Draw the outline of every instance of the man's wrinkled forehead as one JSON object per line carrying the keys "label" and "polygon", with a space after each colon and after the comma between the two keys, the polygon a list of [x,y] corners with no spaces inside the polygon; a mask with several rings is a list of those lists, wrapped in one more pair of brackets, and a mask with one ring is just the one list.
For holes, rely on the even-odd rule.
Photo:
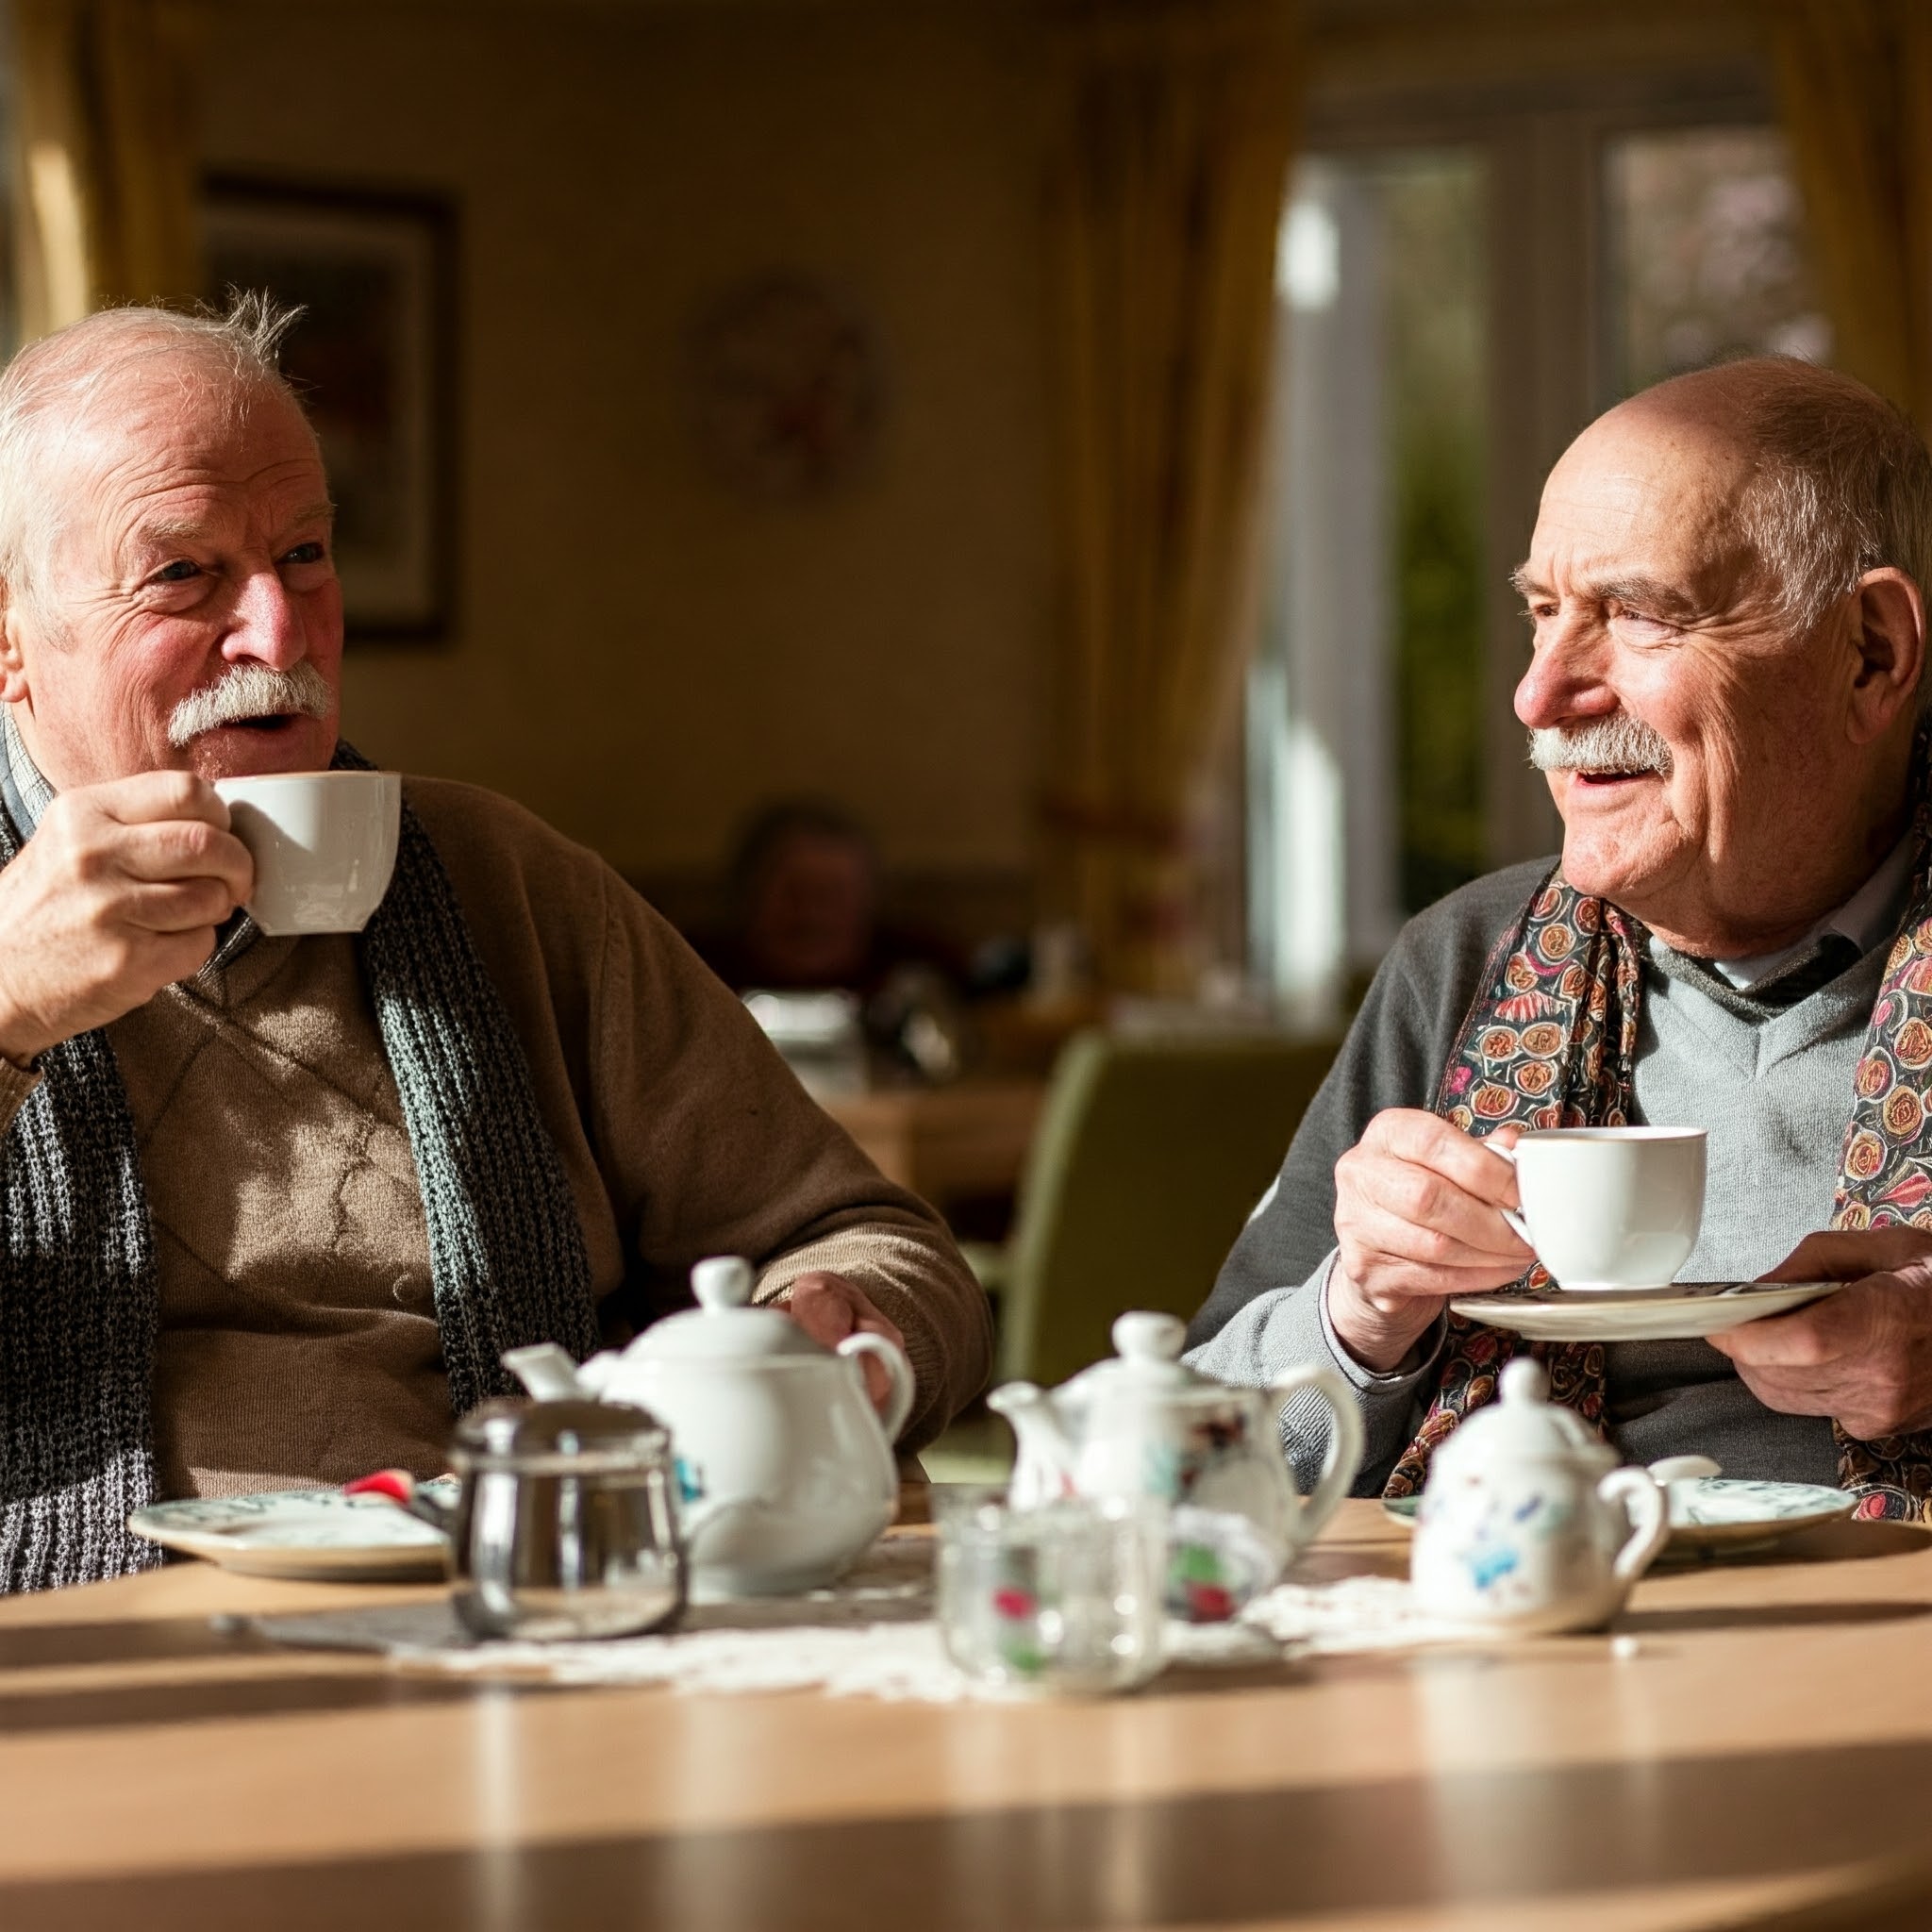
{"label": "man's wrinkled forehead", "polygon": [[1543,493],[1530,556],[1521,575],[1525,583],[1551,592],[1588,594],[1593,587],[1639,576],[1674,583],[1696,602],[1734,592],[1757,564],[1738,510],[1753,469],[1747,454],[1716,427],[1667,412],[1625,407],[1602,419],[1574,442],[1553,470]]}
{"label": "man's wrinkled forehead", "polygon": [[[45,512],[54,520],[63,550],[84,541],[106,557],[118,557],[151,529],[183,533],[225,492],[245,484],[255,492],[298,493],[306,500],[325,499],[319,452],[308,424],[291,403],[272,391],[220,394],[162,378],[114,384],[60,425],[44,446],[41,470]],[[248,431],[261,427],[264,411],[281,434],[267,443]]]}

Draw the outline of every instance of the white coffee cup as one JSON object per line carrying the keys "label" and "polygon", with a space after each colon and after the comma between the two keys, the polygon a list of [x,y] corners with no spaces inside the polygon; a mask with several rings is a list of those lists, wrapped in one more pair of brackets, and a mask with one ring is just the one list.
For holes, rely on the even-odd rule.
{"label": "white coffee cup", "polygon": [[232,829],[255,859],[255,885],[245,908],[264,933],[279,935],[361,931],[387,891],[397,855],[402,791],[400,774],[390,772],[334,771],[222,779],[213,787],[229,807]]}
{"label": "white coffee cup", "polygon": [[1484,1143],[1515,1166],[1523,1212],[1502,1211],[1562,1290],[1593,1291],[1664,1286],[1673,1280],[1694,1248],[1700,1228],[1707,1171],[1707,1132],[1704,1128],[1637,1126],[1537,1130],[1524,1133],[1513,1147]]}

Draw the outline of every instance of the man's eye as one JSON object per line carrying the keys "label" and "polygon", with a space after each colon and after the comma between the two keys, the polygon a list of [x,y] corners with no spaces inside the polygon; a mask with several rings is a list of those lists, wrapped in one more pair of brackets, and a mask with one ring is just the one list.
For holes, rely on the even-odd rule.
{"label": "man's eye", "polygon": [[1627,635],[1638,638],[1656,638],[1671,634],[1674,627],[1664,621],[1636,610],[1621,609],[1614,614],[1612,622]]}
{"label": "man's eye", "polygon": [[180,583],[189,581],[200,575],[200,567],[190,559],[180,559],[164,566],[154,574],[153,581],[166,583]]}
{"label": "man's eye", "polygon": [[326,561],[326,547],[321,541],[312,541],[296,546],[284,555],[282,560],[284,564],[308,564]]}

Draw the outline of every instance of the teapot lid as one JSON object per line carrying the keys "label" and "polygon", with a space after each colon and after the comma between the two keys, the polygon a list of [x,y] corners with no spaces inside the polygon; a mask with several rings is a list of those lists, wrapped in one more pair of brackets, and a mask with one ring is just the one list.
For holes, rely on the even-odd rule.
{"label": "teapot lid", "polygon": [[1593,1468],[1613,1466],[1616,1455],[1571,1408],[1549,1400],[1549,1377],[1543,1363],[1531,1356],[1518,1356],[1504,1366],[1498,1380],[1499,1399],[1469,1415],[1435,1452],[1433,1465],[1465,1474],[1484,1459],[1498,1457],[1582,1462]]}
{"label": "teapot lid", "polygon": [[699,1261],[691,1270],[691,1283],[698,1307],[665,1316],[648,1326],[626,1350],[627,1357],[647,1360],[749,1360],[804,1357],[828,1359],[828,1354],[780,1307],[749,1306],[756,1280],[750,1262],[741,1257],[719,1257]]}
{"label": "teapot lid", "polygon": [[1187,1397],[1208,1391],[1218,1396],[1226,1394],[1224,1385],[1186,1366],[1178,1359],[1185,1342],[1186,1325],[1173,1314],[1133,1310],[1117,1317],[1109,1332],[1117,1355],[1080,1371],[1056,1393],[1081,1403],[1122,1396]]}

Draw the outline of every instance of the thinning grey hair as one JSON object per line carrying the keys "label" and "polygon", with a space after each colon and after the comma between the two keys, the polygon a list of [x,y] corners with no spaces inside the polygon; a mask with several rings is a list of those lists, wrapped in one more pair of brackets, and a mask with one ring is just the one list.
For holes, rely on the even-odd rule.
{"label": "thinning grey hair", "polygon": [[304,311],[276,304],[267,293],[230,290],[225,308],[189,312],[157,307],[129,306],[100,310],[23,347],[0,374],[0,580],[9,600],[25,604],[44,626],[58,624],[48,599],[52,559],[64,525],[58,493],[46,487],[46,473],[121,378],[146,363],[164,362],[183,389],[240,415],[265,391],[284,397],[300,411],[301,402],[278,367],[279,343]]}
{"label": "thinning grey hair", "polygon": [[[1775,597],[1780,620],[1798,635],[1809,631],[1874,568],[1896,567],[1932,595],[1932,457],[1911,420],[1877,393],[1847,375],[1788,357],[1751,358],[1711,373],[1723,383],[1728,424],[1757,467],[1739,507],[1745,537],[1757,553]],[[1922,697],[1932,692],[1932,684],[1921,683]]]}

